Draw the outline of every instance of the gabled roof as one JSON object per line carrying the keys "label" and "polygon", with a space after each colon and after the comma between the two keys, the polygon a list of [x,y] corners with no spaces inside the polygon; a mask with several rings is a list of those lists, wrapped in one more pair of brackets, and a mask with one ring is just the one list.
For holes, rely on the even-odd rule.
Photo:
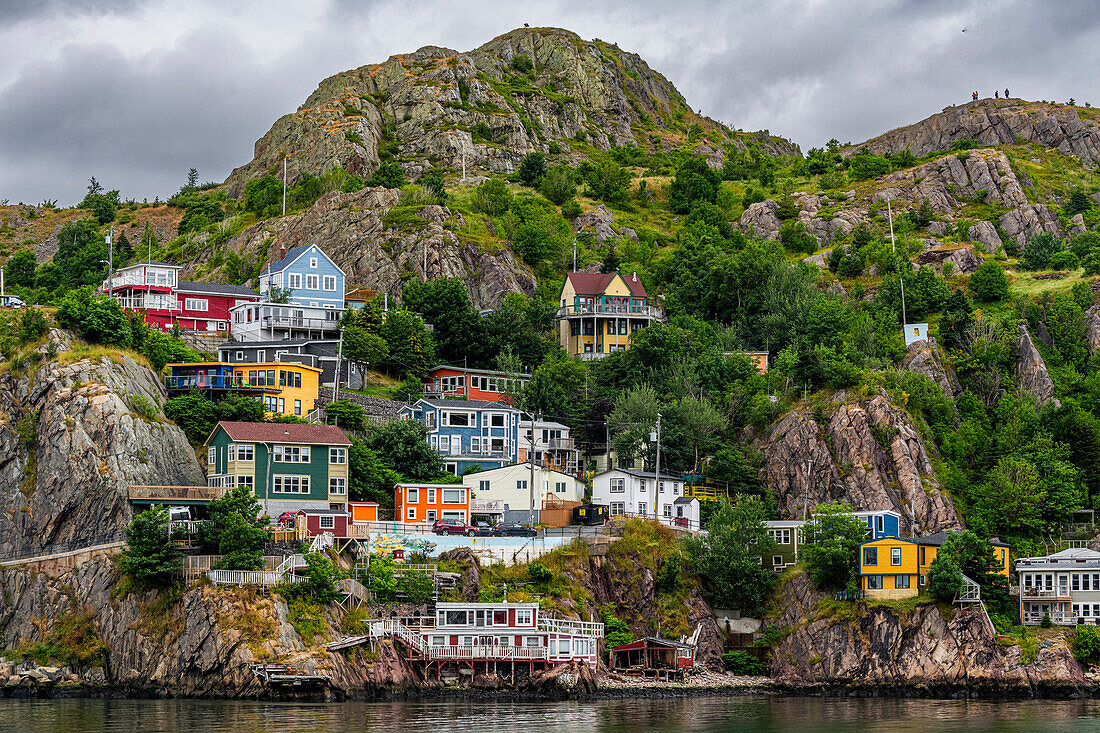
{"label": "gabled roof", "polygon": [[[921,537],[916,540],[917,544],[928,546],[942,546],[951,535],[956,533],[953,531],[944,531]],[[990,545],[1000,547],[1008,547],[1008,545],[996,538],[990,538],[988,541]]]}
{"label": "gabled roof", "polygon": [[578,295],[591,296],[602,294],[617,275],[624,281],[633,296],[638,297],[646,297],[646,292],[644,286],[639,279],[635,280],[633,275],[629,277],[624,276],[620,273],[591,273],[576,272],[567,274],[567,279],[573,286],[574,290]]}
{"label": "gabled roof", "polygon": [[282,271],[288,267],[301,257],[306,251],[313,247],[343,274],[343,272],[327,254],[323,250],[321,247],[312,243],[292,248],[287,251],[281,259],[271,264],[260,273],[260,276],[277,273]]}
{"label": "gabled roof", "polygon": [[177,270],[181,268],[181,266],[169,263],[149,260],[147,261],[134,263],[125,267],[118,268],[117,272],[118,272],[144,266],[155,266],[172,268]]}
{"label": "gabled roof", "polygon": [[900,542],[917,545],[922,544],[917,541],[911,539],[888,536],[880,538],[868,540],[860,543],[860,546],[879,543]]}
{"label": "gabled roof", "polygon": [[177,285],[176,290],[180,292],[217,294],[227,295],[237,297],[247,297],[256,299],[260,299],[260,294],[253,290],[244,286],[218,283],[206,283],[186,281],[180,280]]}
{"label": "gabled roof", "polygon": [[610,648],[613,650],[619,650],[643,648],[645,646],[663,646],[671,648],[688,649],[693,647],[688,644],[668,639],[657,637],[645,637],[640,639]]}
{"label": "gabled roof", "polygon": [[281,423],[220,421],[206,441],[208,444],[210,439],[219,428],[223,429],[231,439],[235,441],[329,445],[350,445],[351,442],[340,428],[334,425],[301,424]]}
{"label": "gabled roof", "polygon": [[[647,479],[654,478],[654,472],[644,472],[631,469],[617,468],[612,468],[595,475],[594,479],[609,473],[617,472],[640,478]],[[662,473],[660,478],[668,480],[683,482],[684,480],[683,476]]]}
{"label": "gabled roof", "polygon": [[518,412],[516,409],[503,403],[483,400],[462,400],[427,398],[421,398],[416,404],[423,402],[433,407],[461,409],[463,408],[476,409],[486,409],[495,411]]}
{"label": "gabled roof", "polygon": [[674,500],[673,504],[688,504],[694,501],[698,501],[697,497],[685,496],[681,496]]}
{"label": "gabled roof", "polygon": [[[495,472],[499,472],[520,467],[526,470],[531,466],[526,462],[518,463],[480,470],[472,473],[468,473],[463,475],[464,480],[468,477],[473,480],[477,480]],[[536,463],[536,467],[542,475],[547,473],[560,475],[568,478],[574,481],[579,481],[579,479],[564,472],[539,466]]]}

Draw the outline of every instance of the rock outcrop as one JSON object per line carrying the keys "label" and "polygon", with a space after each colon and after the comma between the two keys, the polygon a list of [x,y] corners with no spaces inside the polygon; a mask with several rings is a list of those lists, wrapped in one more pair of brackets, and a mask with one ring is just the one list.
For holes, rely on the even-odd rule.
{"label": "rock outcrop", "polygon": [[975,253],[972,246],[956,247],[947,246],[929,249],[916,256],[912,261],[917,265],[930,265],[942,272],[945,265],[950,264],[953,274],[969,274],[975,272],[981,265],[982,261]]}
{"label": "rock outcrop", "polygon": [[[938,214],[952,213],[965,201],[979,200],[983,203],[1001,205],[1011,209],[1028,204],[1025,193],[1006,156],[998,150],[973,150],[963,154],[952,154],[920,166],[886,175],[883,180],[889,185],[905,184],[904,197],[918,205],[925,199]],[[901,190],[896,190],[897,198],[903,195]]]}
{"label": "rock outcrop", "polygon": [[861,404],[842,391],[820,410],[806,405],[796,408],[776,422],[756,443],[763,457],[761,481],[776,493],[780,517],[798,518],[821,502],[844,501],[857,510],[890,509],[903,516],[903,533],[916,534],[959,528],[963,525],[950,499],[943,492],[931,463],[929,452],[908,414],[891,403],[883,391]]}
{"label": "rock outcrop", "polygon": [[[1021,324],[1017,350],[1016,376],[1018,386],[1021,391],[1030,393],[1035,399],[1038,406],[1042,406],[1053,399],[1055,386],[1042,357],[1035,346],[1031,338],[1026,325]],[[1060,404],[1059,400],[1054,400],[1055,404]]]}
{"label": "rock outcrop", "polygon": [[1087,348],[1090,356],[1094,355],[1100,347],[1100,305],[1093,305],[1085,312],[1086,326],[1085,336]]}
{"label": "rock outcrop", "polygon": [[468,53],[432,46],[325,78],[296,112],[282,116],[256,144],[253,161],[233,171],[225,183],[231,195],[240,195],[247,180],[263,174],[288,156],[288,181],[293,186],[305,173],[320,174],[338,165],[357,175],[368,175],[380,162],[379,147],[385,135],[397,142],[406,173],[413,177],[433,166],[512,172],[527,151],[549,152],[552,146],[579,135],[600,148],[644,143],[635,136],[636,125],[650,125],[660,130],[679,129],[684,116],[700,124],[713,161],[721,160],[717,151],[728,143],[744,150],[750,143],[772,155],[798,154],[797,146],[765,133],[739,133],[695,114],[672,84],[638,56],[601,41],[585,41],[570,31],[551,28],[515,29]]}
{"label": "rock outcrop", "polygon": [[874,154],[899,153],[907,149],[915,156],[920,157],[937,150],[948,151],[955,141],[970,139],[982,145],[1014,144],[1019,141],[1032,142],[1078,158],[1087,163],[1100,163],[1100,131],[1091,120],[1083,120],[1078,110],[1071,106],[1042,104],[1015,99],[983,99],[945,108],[942,112],[915,124],[893,130],[869,141],[853,145],[843,151],[850,156],[866,146]]}
{"label": "rock outcrop", "polygon": [[[427,278],[456,277],[464,281],[476,308],[496,307],[503,295],[512,292],[534,292],[535,277],[507,247],[493,252],[483,251],[476,242],[456,234],[464,225],[463,216],[439,205],[402,204],[400,191],[394,189],[366,188],[354,193],[329,192],[303,213],[257,223],[227,241],[223,247],[247,259],[264,258],[265,263],[278,260],[280,249],[318,242],[347,275],[349,281],[398,298],[408,277],[425,277],[424,259],[427,255]],[[207,250],[185,268],[187,276],[216,256],[223,256],[225,249]],[[391,212],[400,205],[399,216]]]}
{"label": "rock outcrop", "polygon": [[1041,233],[1050,233],[1060,238],[1064,238],[1065,234],[1056,213],[1043,204],[1022,206],[999,217],[998,223],[1008,237],[1012,238],[1022,247],[1028,240]]}
{"label": "rock outcrop", "polygon": [[[85,359],[63,364],[49,359],[30,374],[6,373],[0,380],[0,488],[4,509],[0,516],[0,552],[26,552],[54,544],[87,542],[123,532],[132,515],[128,497],[129,485],[205,485],[205,478],[182,431],[164,418],[161,406],[166,396],[157,375],[126,356]],[[65,349],[66,334],[55,330],[50,336],[59,352]]]}
{"label": "rock outcrop", "polygon": [[956,396],[963,390],[953,370],[945,365],[935,340],[929,336],[929,339],[915,342],[909,345],[900,365],[901,369],[918,373],[925,375],[939,386],[947,396]]}
{"label": "rock outcrop", "polygon": [[772,674],[779,683],[799,690],[845,688],[934,695],[955,694],[961,689],[984,695],[1070,695],[1092,687],[1065,643],[1042,645],[1035,660],[1024,663],[1019,646],[999,646],[992,627],[980,609],[954,609],[946,613],[933,603],[920,604],[910,611],[859,603],[854,621],[817,612],[817,605],[824,595],[812,589],[805,574],[790,579],[781,590],[784,609],[776,624],[793,630],[772,652]]}

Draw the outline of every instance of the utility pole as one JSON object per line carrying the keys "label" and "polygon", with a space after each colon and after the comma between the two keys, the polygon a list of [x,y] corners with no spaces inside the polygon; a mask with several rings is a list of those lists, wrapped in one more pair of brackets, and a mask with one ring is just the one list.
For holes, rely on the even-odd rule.
{"label": "utility pole", "polygon": [[108,282],[108,294],[113,298],[113,226],[111,226],[108,233],[105,238],[105,241],[108,246],[109,250],[108,267],[109,265]]}
{"label": "utility pole", "polygon": [[427,238],[425,238],[423,245],[423,267],[424,281],[426,282],[428,278],[427,273]]}
{"label": "utility pole", "polygon": [[573,241],[573,272],[577,272],[577,238],[574,234]]}
{"label": "utility pole", "polygon": [[[343,329],[341,329],[339,337],[335,376],[334,377],[334,402],[339,400],[339,384],[341,375],[342,357],[342,343]],[[327,421],[327,414],[326,416],[326,423]]]}
{"label": "utility pole", "polygon": [[466,152],[464,146],[462,149],[462,184],[465,185],[466,181]]}
{"label": "utility pole", "polygon": [[[907,320],[905,302],[903,272],[899,266],[899,279],[901,299],[902,316],[903,336],[905,327]],[[887,199],[888,207],[888,217],[890,230],[890,234],[892,246],[892,253],[896,255],[896,243],[892,221],[892,208],[890,199]],[[906,266],[909,266],[907,261]]]}
{"label": "utility pole", "polygon": [[659,508],[660,464],[661,413],[657,412],[656,429],[653,435],[655,439],[656,445],[655,472],[654,499],[654,519],[658,518]]}
{"label": "utility pole", "polygon": [[812,465],[814,461],[813,459],[807,459],[807,492],[804,498],[803,516],[803,520],[806,520],[807,514],[807,507],[809,495],[812,488]]}
{"label": "utility pole", "polygon": [[287,158],[288,157],[284,156],[284,167],[282,207],[282,215],[285,216],[286,212],[286,193],[287,171]]}

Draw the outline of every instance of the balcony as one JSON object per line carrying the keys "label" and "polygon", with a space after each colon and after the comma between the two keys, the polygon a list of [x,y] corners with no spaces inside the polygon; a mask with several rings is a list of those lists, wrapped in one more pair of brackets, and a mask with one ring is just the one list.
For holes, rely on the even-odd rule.
{"label": "balcony", "polygon": [[[257,324],[262,328],[285,329],[334,330],[340,327],[338,319],[322,318],[309,318],[302,316],[285,316],[265,315],[250,323]],[[341,311],[332,311],[340,316]],[[236,324],[243,326],[248,324]]]}
{"label": "balcony", "polygon": [[1071,597],[1068,589],[1047,589],[1036,587],[1023,587],[1021,590],[1021,598],[1024,600],[1040,600],[1047,601],[1070,600]]}
{"label": "balcony", "polygon": [[130,501],[153,502],[165,502],[182,501],[195,502],[199,501],[208,502],[219,498],[225,490],[225,487],[202,486],[165,486],[131,485],[129,489],[129,497]]}
{"label": "balcony", "polygon": [[573,304],[559,307],[556,314],[558,318],[565,318],[602,315],[611,316],[620,316],[636,318],[663,318],[663,309],[656,306],[642,305],[608,304],[597,303],[598,304]]}
{"label": "balcony", "polygon": [[[1071,612],[1053,611],[1046,613],[1038,611],[1024,611],[1021,615],[1021,623],[1025,625],[1037,625],[1041,623],[1044,616],[1049,616],[1052,623],[1059,625],[1077,625],[1077,620]],[[1096,623],[1097,619],[1081,618],[1082,623]]]}
{"label": "balcony", "polygon": [[556,451],[560,450],[569,451],[574,450],[574,438],[551,438],[547,444],[547,450]]}
{"label": "balcony", "polygon": [[189,376],[170,376],[164,378],[165,385],[168,390],[212,389],[272,391],[281,392],[281,388],[275,386],[274,381],[264,380],[251,381],[246,378],[233,376],[202,376],[193,375]]}

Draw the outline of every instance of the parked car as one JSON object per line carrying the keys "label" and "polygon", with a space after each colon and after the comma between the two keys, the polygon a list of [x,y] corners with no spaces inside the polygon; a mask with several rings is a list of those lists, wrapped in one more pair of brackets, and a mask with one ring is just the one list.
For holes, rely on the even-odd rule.
{"label": "parked car", "polygon": [[525,525],[513,522],[504,522],[496,525],[493,529],[493,536],[500,536],[536,537],[537,533],[535,529]]}
{"label": "parked car", "polygon": [[26,303],[18,297],[13,295],[0,296],[0,307],[9,307],[17,309],[25,307]]}
{"label": "parked car", "polygon": [[276,522],[281,525],[295,525],[298,513],[290,511],[285,511],[277,518]]}
{"label": "parked car", "polygon": [[440,519],[434,522],[432,532],[438,535],[457,535],[476,536],[480,533],[477,527],[468,524],[461,519]]}
{"label": "parked car", "polygon": [[178,521],[190,521],[192,518],[190,506],[171,506],[168,508],[169,514],[169,521],[175,522]]}

